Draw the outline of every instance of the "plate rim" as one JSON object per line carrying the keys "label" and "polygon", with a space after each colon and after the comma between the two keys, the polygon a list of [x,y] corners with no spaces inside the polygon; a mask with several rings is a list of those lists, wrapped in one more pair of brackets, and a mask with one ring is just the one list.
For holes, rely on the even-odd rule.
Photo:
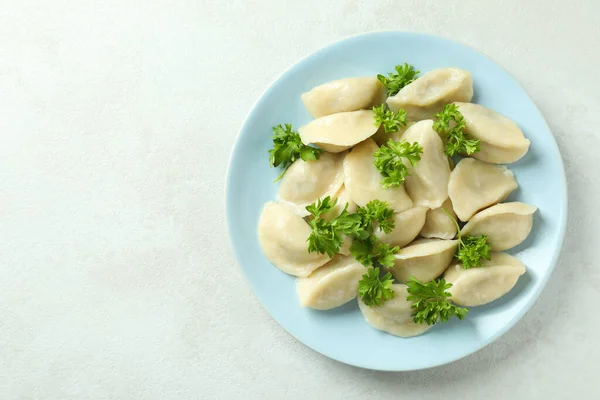
{"label": "plate rim", "polygon": [[[258,97],[246,115],[235,137],[228,160],[225,181],[225,207],[226,227],[230,245],[236,262],[253,293],[262,307],[277,324],[288,334],[295,338],[298,342],[317,353],[341,363],[364,369],[383,371],[414,371],[427,369],[449,364],[469,356],[481,350],[494,342],[514,327],[532,308],[545,288],[556,267],[557,262],[563,248],[568,218],[568,187],[563,159],[557,141],[546,119],[529,93],[511,73],[495,60],[486,54],[461,41],[443,36],[420,32],[396,30],[377,30],[352,35],[328,43],[302,57],[290,65],[270,82]],[[474,349],[454,357],[430,363],[426,366],[405,368],[368,367],[328,354],[316,349],[303,341],[282,325],[278,319],[273,316],[259,294],[257,288],[249,277],[241,262],[242,258],[237,249],[231,234],[233,230],[231,196],[232,164],[236,154],[241,151],[239,148],[241,135],[253,114],[267,93],[272,90],[276,83],[298,65],[325,52],[332,47],[363,38],[367,36],[381,36],[390,34],[425,37],[432,39],[446,41],[465,47],[499,67],[521,90],[534,107],[538,118],[543,122],[544,126],[549,133],[550,144],[556,152],[558,164],[560,171],[560,185],[563,189],[562,204],[562,214],[557,218],[559,231],[558,236],[558,245],[551,258],[548,271],[540,280],[539,288],[533,293],[528,301],[520,308],[515,316],[499,330]]]}

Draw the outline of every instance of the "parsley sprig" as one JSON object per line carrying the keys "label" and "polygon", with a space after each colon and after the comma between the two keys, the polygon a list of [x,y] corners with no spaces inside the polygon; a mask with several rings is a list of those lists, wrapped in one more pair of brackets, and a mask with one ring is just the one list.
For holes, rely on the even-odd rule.
{"label": "parsley sprig", "polygon": [[357,213],[361,215],[363,230],[362,235],[355,238],[350,250],[353,257],[359,262],[369,268],[358,283],[358,293],[365,304],[371,307],[376,307],[381,305],[386,301],[394,297],[394,292],[391,288],[393,281],[392,275],[388,272],[381,278],[381,267],[393,267],[394,255],[400,251],[399,246],[392,246],[388,243],[378,242],[374,233],[376,222],[379,230],[385,233],[391,233],[395,226],[393,209],[390,208],[388,203],[378,200],[372,200],[363,207],[359,207]]}
{"label": "parsley sprig", "polygon": [[410,143],[404,140],[400,141],[394,141],[390,139],[387,143],[380,147],[374,154],[374,165],[379,170],[382,177],[380,182],[383,188],[398,187],[404,182],[405,178],[409,175],[407,166],[403,161],[405,158],[413,168],[421,158],[423,149],[418,142]]}
{"label": "parsley sprig", "polygon": [[412,276],[406,283],[408,293],[407,300],[413,302],[412,306],[413,312],[412,316],[415,323],[433,325],[439,322],[447,322],[451,317],[455,316],[462,320],[466,315],[469,309],[462,307],[458,307],[450,302],[451,293],[446,290],[453,286],[451,283],[447,283],[443,278],[424,283]]}
{"label": "parsley sprig", "polygon": [[273,127],[273,148],[269,150],[269,162],[272,167],[281,166],[284,170],[277,178],[275,182],[279,181],[283,176],[290,165],[299,158],[306,161],[319,159],[322,150],[304,144],[301,140],[299,133],[293,130],[291,124],[285,124],[284,126],[280,125]]}
{"label": "parsley sprig", "polygon": [[307,240],[309,252],[318,252],[332,257],[339,252],[345,235],[353,238],[353,243],[350,248],[351,255],[359,262],[369,268],[366,273],[359,282],[359,294],[365,303],[370,306],[377,306],[393,297],[394,293],[390,288],[393,281],[390,273],[384,275],[383,280],[379,279],[381,266],[393,267],[394,253],[399,252],[400,248],[386,243],[378,242],[374,233],[377,228],[386,233],[391,233],[395,226],[393,209],[386,202],[378,200],[372,200],[363,207],[358,207],[357,213],[351,214],[347,211],[348,203],[340,215],[332,219],[328,220],[323,216],[333,209],[337,203],[337,199],[333,200],[328,196],[306,207],[312,217],[307,221],[311,228],[311,234]]}
{"label": "parsley sprig", "polygon": [[467,269],[475,267],[482,267],[482,259],[491,260],[491,244],[486,235],[472,236],[470,235],[462,236],[460,227],[456,219],[446,210],[443,207],[442,209],[454,223],[458,232],[457,236],[459,243],[457,252],[455,256],[460,262],[462,266],[462,268]]}
{"label": "parsley sprig", "polygon": [[379,106],[374,106],[373,108],[375,123],[376,127],[383,126],[385,135],[396,132],[402,127],[407,126],[406,110],[400,109],[395,113],[391,110],[387,108],[386,104],[382,104]]}
{"label": "parsley sprig", "polygon": [[374,307],[381,306],[386,301],[393,298],[395,293],[392,288],[393,280],[391,273],[387,272],[383,277],[380,277],[380,272],[379,268],[369,268],[365,274],[362,277],[358,284],[358,294],[366,305],[370,307]]}
{"label": "parsley sprig", "polygon": [[375,235],[371,235],[365,239],[355,239],[350,249],[352,256],[360,263],[367,267],[374,266],[378,268],[379,266],[392,267],[394,259],[394,254],[400,251],[399,246],[391,246],[389,243],[377,242]]}
{"label": "parsley sprig", "polygon": [[357,236],[363,230],[362,225],[363,224],[361,216],[357,214],[351,214],[347,211],[348,203],[338,216],[328,221],[323,215],[333,209],[337,203],[337,199],[333,200],[328,196],[306,207],[306,210],[314,217],[308,221],[312,231],[307,241],[309,253],[314,252],[325,254],[331,257],[338,253],[343,241],[343,235]]}
{"label": "parsley sprig", "polygon": [[377,79],[385,86],[387,90],[388,96],[392,96],[398,93],[401,89],[415,80],[420,71],[415,70],[413,66],[406,63],[395,66],[395,72],[388,73],[388,78],[380,74],[377,75]]}
{"label": "parsley sprig", "polygon": [[433,129],[439,133],[445,142],[445,153],[449,156],[454,156],[458,154],[463,154],[470,155],[481,150],[481,143],[479,139],[471,139],[464,131],[466,124],[463,116],[458,109],[458,106],[454,104],[446,104],[441,112],[435,114],[436,121],[433,125]]}

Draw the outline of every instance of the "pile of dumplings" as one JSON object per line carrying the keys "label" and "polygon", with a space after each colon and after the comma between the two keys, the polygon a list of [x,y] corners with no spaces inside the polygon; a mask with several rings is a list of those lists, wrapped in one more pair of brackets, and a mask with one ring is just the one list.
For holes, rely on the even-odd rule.
{"label": "pile of dumplings", "polygon": [[[473,96],[473,82],[470,72],[455,68],[444,68],[427,72],[387,99],[386,90],[376,77],[359,77],[336,80],[314,88],[301,96],[306,109],[316,119],[298,129],[303,144],[318,146],[323,152],[317,161],[296,160],[289,168],[281,180],[276,201],[265,204],[258,225],[258,237],[263,253],[272,264],[284,272],[297,277],[297,296],[302,306],[323,310],[339,307],[357,297],[357,284],[367,269],[350,256],[350,238],[346,240],[336,256],[308,252],[307,240],[312,230],[303,218],[307,216],[306,206],[328,196],[339,200],[330,214],[333,219],[347,203],[349,213],[375,199],[387,202],[394,210],[395,229],[390,233],[376,232],[379,240],[401,248],[390,271],[397,282],[393,284],[394,298],[377,307],[369,307],[358,299],[360,309],[368,323],[375,328],[404,338],[424,333],[431,326],[413,323],[405,282],[412,276],[426,283],[441,277],[453,285],[449,290],[453,304],[470,307],[487,304],[508,293],[527,270],[522,262],[503,251],[519,245],[530,233],[536,207],[518,202],[502,203],[518,186],[514,174],[504,164],[514,163],[526,154],[530,144],[517,124],[500,114],[483,106],[470,103]],[[374,152],[389,138],[419,143],[423,150],[420,161],[410,171],[402,186],[384,189],[380,183],[382,177],[373,163]],[[455,163],[444,152],[444,143],[433,127],[433,116],[449,103],[457,105],[466,122],[465,133],[481,141],[481,150]],[[486,235],[492,246],[491,260],[483,260],[483,267],[463,269],[455,258],[458,244],[456,225],[444,210],[465,224],[461,235]],[[409,123],[390,135],[374,124],[374,112],[370,109],[385,102],[392,111],[404,109]]]}

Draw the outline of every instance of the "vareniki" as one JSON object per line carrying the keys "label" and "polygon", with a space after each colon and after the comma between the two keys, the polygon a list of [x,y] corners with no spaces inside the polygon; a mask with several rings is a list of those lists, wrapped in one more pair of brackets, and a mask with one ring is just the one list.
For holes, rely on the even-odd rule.
{"label": "vareniki", "polygon": [[258,221],[258,242],[267,260],[281,271],[296,277],[296,295],[301,306],[317,310],[328,310],[357,302],[367,324],[378,330],[400,337],[422,335],[435,324],[467,317],[468,308],[490,303],[510,292],[527,269],[515,256],[501,252],[523,244],[531,234],[537,207],[519,202],[503,202],[518,186],[516,176],[504,164],[518,161],[527,153],[530,143],[516,123],[498,112],[470,102],[473,97],[473,80],[470,72],[457,68],[440,68],[422,74],[405,62],[386,76],[341,78],[306,90],[301,99],[312,119],[295,131],[290,123],[273,127],[273,147],[269,152],[270,166],[280,168],[277,202],[266,202]]}

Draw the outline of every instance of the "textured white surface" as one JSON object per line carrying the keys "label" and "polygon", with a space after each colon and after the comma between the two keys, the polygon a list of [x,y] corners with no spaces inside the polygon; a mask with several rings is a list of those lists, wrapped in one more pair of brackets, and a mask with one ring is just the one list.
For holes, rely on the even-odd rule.
{"label": "textured white surface", "polygon": [[[598,169],[599,129],[600,2],[596,0],[412,1],[250,1],[154,0],[62,1],[0,1],[0,386],[0,399],[424,399],[552,399],[599,398],[600,271],[597,258],[600,192]],[[452,365],[411,373],[381,373],[344,366],[309,350],[282,330],[259,305],[233,259],[226,232],[223,202],[226,164],[237,130],[261,91],[284,69],[321,46],[350,35],[380,29],[412,30],[442,35],[467,43],[498,61],[524,85],[547,118],[562,150],[569,182],[570,213],[567,239],[556,270],[537,304],[514,329],[489,347]]]}

